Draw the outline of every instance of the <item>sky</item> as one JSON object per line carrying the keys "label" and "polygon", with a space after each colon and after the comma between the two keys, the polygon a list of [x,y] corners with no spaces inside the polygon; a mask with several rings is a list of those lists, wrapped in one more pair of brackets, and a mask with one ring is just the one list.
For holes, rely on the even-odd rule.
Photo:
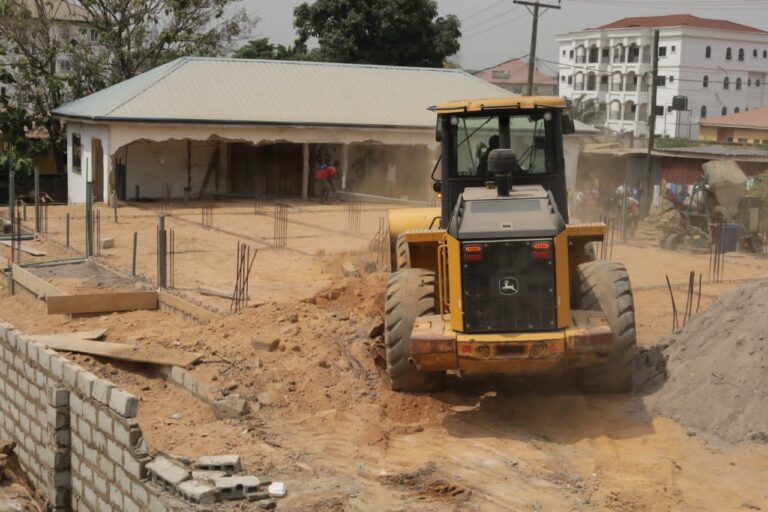
{"label": "sky", "polygon": [[[550,61],[557,61],[556,35],[602,25],[629,16],[650,16],[668,14],[692,14],[702,17],[724,19],[768,30],[768,0],[561,0],[561,10],[551,9],[540,18],[537,57]],[[462,22],[461,50],[457,57],[464,69],[482,69],[514,57],[526,56],[529,52],[531,25],[531,17],[523,6],[514,4],[512,0],[437,0],[440,15],[456,14]],[[252,14],[260,18],[254,36],[269,37],[274,43],[291,44],[295,37],[292,12],[303,0],[244,0],[243,5]],[[556,65],[540,61],[539,68],[546,73],[556,75]],[[540,0],[544,3],[557,4],[558,0]]]}

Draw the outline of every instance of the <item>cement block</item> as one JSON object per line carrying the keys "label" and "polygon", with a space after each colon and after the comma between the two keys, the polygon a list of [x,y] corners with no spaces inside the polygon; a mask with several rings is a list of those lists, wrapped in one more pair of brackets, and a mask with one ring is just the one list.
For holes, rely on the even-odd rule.
{"label": "cement block", "polygon": [[53,351],[47,348],[47,351],[54,352],[55,355],[52,355],[50,361],[49,369],[53,377],[59,380],[63,380],[63,370],[65,363],[64,359],[59,356]]}
{"label": "cement block", "polygon": [[54,442],[56,446],[63,447],[70,447],[71,443],[71,434],[70,430],[66,429],[60,430],[55,430],[53,435],[54,437]]}
{"label": "cement block", "polygon": [[178,366],[172,366],[170,374],[171,381],[183,387],[185,378],[185,373],[186,373],[184,369]]}
{"label": "cement block", "polygon": [[98,468],[110,481],[114,480],[114,465],[110,459],[101,452],[98,457]]}
{"label": "cement block", "polygon": [[115,388],[111,391],[109,399],[109,406],[113,411],[122,416],[128,418],[132,418],[136,417],[138,410],[138,398],[131,394],[123,390]]}
{"label": "cement block", "polygon": [[193,470],[191,473],[192,479],[204,482],[213,483],[216,479],[221,478],[228,475],[222,471]]}
{"label": "cement block", "polygon": [[88,445],[92,444],[91,426],[83,417],[79,417],[77,423],[77,431],[80,436],[83,440],[84,444]]}
{"label": "cement block", "polygon": [[95,490],[90,486],[85,483],[83,491],[83,497],[86,503],[95,508],[97,505],[97,499]]}
{"label": "cement block", "polygon": [[179,484],[177,487],[178,492],[186,499],[194,503],[203,504],[210,504],[216,502],[217,488],[203,481],[192,480],[188,480]]}
{"label": "cement block", "polygon": [[94,448],[101,452],[105,451],[107,448],[107,438],[102,431],[97,428],[92,430],[92,440]]}
{"label": "cement block", "polygon": [[102,498],[98,498],[98,508],[99,512],[113,512],[113,508],[107,501]]}
{"label": "cement block", "polygon": [[52,428],[57,430],[60,429],[65,429],[69,427],[70,414],[65,408],[47,407],[47,424]]}
{"label": "cement block", "polygon": [[48,349],[40,347],[38,350],[37,359],[38,363],[43,370],[49,371],[51,355]]}
{"label": "cement block", "polygon": [[141,510],[137,503],[127,496],[124,496],[123,512],[141,512]]}
{"label": "cement block", "polygon": [[89,422],[92,425],[97,425],[97,410],[94,404],[88,399],[83,400],[82,414],[82,418]]}
{"label": "cement block", "polygon": [[92,391],[92,396],[95,400],[104,405],[108,406],[109,402],[109,396],[110,392],[115,386],[111,382],[101,379],[97,379],[93,382]]}
{"label": "cement block", "polygon": [[142,506],[145,510],[149,502],[149,496],[146,487],[141,483],[132,482],[132,496],[135,501],[141,506]]}
{"label": "cement block", "polygon": [[185,467],[169,458],[162,456],[158,456],[145,466],[152,480],[167,489],[172,489],[182,482],[188,480],[191,476],[189,471]]}
{"label": "cement block", "polygon": [[[78,373],[85,370],[85,369],[76,364],[69,362],[63,365],[63,379],[70,387],[75,388],[77,387],[77,377]],[[87,395],[90,396],[90,393]]]}
{"label": "cement block", "polygon": [[107,443],[107,453],[110,459],[115,462],[117,466],[122,466],[123,462],[123,451],[119,445],[114,441],[108,438]]}
{"label": "cement block", "polygon": [[64,388],[51,388],[48,392],[48,405],[55,407],[65,407],[69,406],[70,395],[68,390]]}
{"label": "cement block", "polygon": [[130,494],[131,490],[131,481],[127,473],[123,470],[121,466],[115,465],[115,481],[124,494]]}
{"label": "cement block", "polygon": [[220,478],[215,480],[214,484],[221,498],[227,500],[243,499],[248,494],[259,492],[260,480],[254,476],[230,476]]}
{"label": "cement block", "polygon": [[76,387],[82,395],[84,399],[89,399],[92,395],[92,391],[94,383],[99,378],[92,373],[88,371],[83,370],[78,373],[76,377]]}
{"label": "cement block", "polygon": [[212,403],[214,413],[218,419],[237,419],[249,412],[249,406],[247,401],[237,394],[232,394],[223,399],[217,400]]}
{"label": "cement block", "polygon": [[114,484],[110,484],[109,489],[109,499],[111,504],[117,508],[117,510],[123,510],[123,495],[119,488]]}
{"label": "cement block", "polygon": [[114,239],[110,237],[111,238],[104,238],[100,239],[99,243],[101,249],[110,249],[114,247]]}
{"label": "cement block", "polygon": [[123,467],[126,473],[131,476],[138,479],[143,479],[145,471],[145,461],[135,457],[127,450],[123,450]]}
{"label": "cement block", "polygon": [[100,495],[104,496],[108,496],[108,488],[107,481],[103,478],[97,473],[94,473],[93,480],[93,484],[96,490]]}
{"label": "cement block", "polygon": [[69,404],[70,410],[73,415],[79,417],[83,415],[83,400],[78,396],[75,393],[70,394]]}
{"label": "cement block", "polygon": [[203,456],[197,459],[194,465],[194,469],[204,471],[217,471],[225,473],[227,477],[241,470],[241,459],[239,455],[233,454],[225,454],[227,455],[209,456]]}
{"label": "cement block", "polygon": [[111,415],[108,408],[99,408],[97,422],[98,427],[101,431],[107,435],[112,436],[114,431],[114,423]]}

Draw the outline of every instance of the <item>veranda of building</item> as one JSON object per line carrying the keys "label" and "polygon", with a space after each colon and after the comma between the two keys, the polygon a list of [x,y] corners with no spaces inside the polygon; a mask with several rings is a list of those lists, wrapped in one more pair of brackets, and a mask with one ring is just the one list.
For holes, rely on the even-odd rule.
{"label": "veranda of building", "polygon": [[204,195],[253,197],[258,186],[269,196],[310,198],[321,193],[313,172],[320,164],[335,164],[339,171],[339,187],[348,192],[423,201],[429,197],[429,178],[438,154],[435,138],[435,116],[426,108],[439,102],[461,98],[504,97],[509,92],[458,70],[294,62],[201,58],[182,58],[57,109],[54,114],[67,123],[69,203],[85,203],[86,182],[91,182],[95,201],[110,201],[113,191],[120,200]]}

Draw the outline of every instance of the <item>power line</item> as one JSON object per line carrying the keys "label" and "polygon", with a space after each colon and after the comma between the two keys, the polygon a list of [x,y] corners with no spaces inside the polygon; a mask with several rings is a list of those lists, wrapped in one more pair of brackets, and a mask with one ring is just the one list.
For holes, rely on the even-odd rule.
{"label": "power line", "polygon": [[488,23],[492,22],[497,21],[502,17],[507,15],[517,10],[519,6],[515,6],[510,9],[503,11],[492,16],[479,21],[465,28],[469,31],[474,31],[478,28]]}
{"label": "power line", "polygon": [[508,26],[517,21],[527,16],[527,13],[520,16],[507,21],[503,22],[473,33],[468,34],[463,38],[468,39],[484,34],[488,33],[502,27]]}
{"label": "power line", "polygon": [[491,10],[497,6],[503,4],[507,0],[499,0],[491,5],[485,8],[475,12],[469,16],[460,21],[464,23],[473,19],[482,14]]}

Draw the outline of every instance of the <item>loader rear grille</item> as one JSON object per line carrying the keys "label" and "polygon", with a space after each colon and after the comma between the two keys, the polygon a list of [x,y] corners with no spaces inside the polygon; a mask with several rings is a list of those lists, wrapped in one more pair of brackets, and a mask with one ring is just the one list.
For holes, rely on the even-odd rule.
{"label": "loader rear grille", "polygon": [[[550,330],[556,326],[556,305],[554,259],[554,245],[551,240],[523,240],[496,242],[471,242],[483,246],[483,259],[478,262],[462,262],[463,308],[465,333],[476,333]],[[547,259],[533,259],[533,245],[538,242],[549,242],[552,246],[551,257]]]}

